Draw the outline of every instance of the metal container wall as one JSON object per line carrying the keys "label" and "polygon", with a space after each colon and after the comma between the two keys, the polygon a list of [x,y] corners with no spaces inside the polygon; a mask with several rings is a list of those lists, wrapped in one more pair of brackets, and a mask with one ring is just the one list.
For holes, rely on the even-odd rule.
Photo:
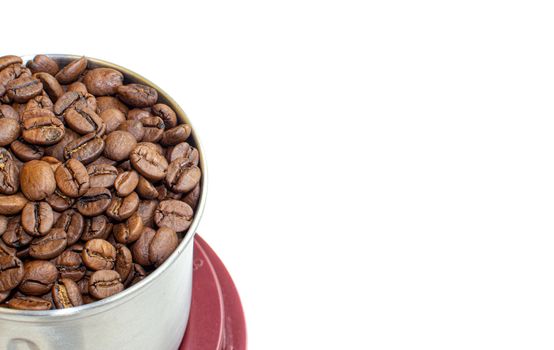
{"label": "metal container wall", "polygon": [[[142,281],[118,294],[91,304],[69,309],[42,311],[23,311],[0,308],[0,349],[15,350],[95,350],[99,349],[136,350],[169,350],[178,349],[186,328],[189,312],[192,286],[193,240],[204,207],[206,196],[206,168],[202,150],[193,127],[193,132],[188,142],[200,151],[200,164],[203,174],[201,181],[201,195],[192,224],[176,251],[158,268]],[[89,58],[89,68],[108,67],[121,71],[125,77],[125,83],[141,83],[152,86],[159,91],[159,101],[167,104],[173,108],[177,114],[180,122],[190,123],[182,109],[162,90],[144,78],[129,70],[105,61]],[[79,57],[70,55],[48,55],[63,64]],[[33,58],[24,56],[24,61]]]}

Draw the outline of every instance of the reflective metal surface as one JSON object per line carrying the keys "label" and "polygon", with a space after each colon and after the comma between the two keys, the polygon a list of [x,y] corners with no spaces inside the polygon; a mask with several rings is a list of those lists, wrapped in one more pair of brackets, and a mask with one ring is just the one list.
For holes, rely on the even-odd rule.
{"label": "reflective metal surface", "polygon": [[[153,350],[170,350],[177,349],[183,336],[189,314],[192,283],[193,239],[203,211],[207,194],[206,181],[207,172],[203,152],[193,126],[193,132],[188,142],[197,148],[200,154],[200,166],[202,170],[201,195],[192,224],[175,252],[158,268],[144,280],[118,294],[94,303],[70,309],[42,311],[23,311],[0,308],[0,349],[15,350],[62,350],[67,349],[82,350],[103,349],[134,350],[138,349]],[[174,109],[180,122],[190,123],[186,115],[176,102],[157,86],[139,75],[127,69],[105,61],[89,58],[89,68],[108,67],[121,71],[125,77],[125,83],[141,83],[156,88],[159,93],[159,101],[167,104]],[[52,54],[48,55],[63,64],[80,56]],[[25,62],[34,56],[24,56]]]}

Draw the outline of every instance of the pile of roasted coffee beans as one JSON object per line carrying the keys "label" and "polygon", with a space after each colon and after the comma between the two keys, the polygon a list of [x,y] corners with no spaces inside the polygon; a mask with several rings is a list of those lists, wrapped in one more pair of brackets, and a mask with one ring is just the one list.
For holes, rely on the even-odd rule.
{"label": "pile of roasted coffee beans", "polygon": [[87,59],[82,57],[63,66],[48,56],[38,55],[24,66],[20,56],[0,56],[0,300],[2,307],[27,310],[43,310],[74,307],[111,296],[140,281],[168,258],[178,245],[182,235],[190,226],[199,197],[201,173],[198,150],[186,142],[192,131],[188,124],[179,124],[175,111],[166,104],[158,103],[158,93],[153,87],[139,84],[126,84],[123,73],[110,68],[90,68]]}

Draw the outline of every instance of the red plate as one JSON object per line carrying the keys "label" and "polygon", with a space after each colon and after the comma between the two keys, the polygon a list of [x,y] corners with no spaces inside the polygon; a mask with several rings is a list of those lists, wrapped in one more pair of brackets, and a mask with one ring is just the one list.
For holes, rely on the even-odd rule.
{"label": "red plate", "polygon": [[185,336],[179,350],[246,350],[246,326],[240,298],[231,277],[223,264],[216,254],[202,238],[196,235],[195,241],[193,285],[191,311]]}

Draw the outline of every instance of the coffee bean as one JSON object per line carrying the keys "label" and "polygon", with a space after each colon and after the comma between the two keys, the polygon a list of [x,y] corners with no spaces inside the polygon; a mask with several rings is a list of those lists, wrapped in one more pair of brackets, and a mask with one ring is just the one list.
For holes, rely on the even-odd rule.
{"label": "coffee bean", "polygon": [[88,60],[84,57],[80,57],[82,58],[75,60],[71,62],[59,71],[55,76],[58,81],[62,84],[68,84],[73,82],[78,79],[80,75],[84,72],[87,67]]}
{"label": "coffee bean", "polygon": [[172,191],[180,193],[185,193],[190,191],[200,182],[201,174],[200,168],[193,164],[191,161],[186,158],[178,158],[172,162],[168,167],[165,182],[169,189]]}
{"label": "coffee bean", "polygon": [[54,285],[52,289],[52,298],[57,309],[61,309],[79,306],[83,304],[83,302],[79,288],[75,281],[70,279],[62,278],[59,282]]}
{"label": "coffee bean", "polygon": [[99,215],[106,211],[111,202],[112,198],[111,192],[104,188],[95,187],[91,187],[86,193],[77,200],[76,206],[78,211],[83,215],[88,217],[93,216]]}
{"label": "coffee bean", "polygon": [[132,243],[138,240],[144,228],[143,222],[141,217],[136,213],[127,219],[125,223],[121,223],[114,226],[113,231],[114,237],[116,241],[120,243],[127,244]]}
{"label": "coffee bean", "polygon": [[17,192],[19,188],[19,169],[16,164],[11,154],[4,148],[0,148],[0,193],[5,194],[13,194]]}
{"label": "coffee bean", "polygon": [[160,154],[160,155],[164,155],[165,154],[164,149],[160,144],[149,142],[143,142],[145,141],[138,143],[137,142],[137,146],[143,146],[143,145],[150,148],[154,151]]}
{"label": "coffee bean", "polygon": [[[8,224],[8,217],[1,215],[0,216],[0,236],[6,232]],[[1,255],[3,250],[1,246],[0,247],[0,255]],[[0,246],[2,243],[2,241],[0,241]]]}
{"label": "coffee bean", "polygon": [[108,134],[105,140],[104,156],[108,158],[113,160],[120,161],[128,159],[130,153],[136,145],[136,140],[130,132],[116,130]]}
{"label": "coffee bean", "polygon": [[114,182],[114,186],[117,192],[117,195],[121,197],[125,197],[133,192],[137,186],[139,182],[139,176],[136,171],[130,170],[132,171],[127,171],[120,173],[117,177]]}
{"label": "coffee bean", "polygon": [[199,165],[199,154],[196,148],[192,147],[191,145],[186,142],[182,142],[172,147],[169,147],[166,153],[166,158],[170,163],[179,158],[186,158],[191,161],[195,165]]}
{"label": "coffee bean", "polygon": [[168,199],[181,199],[183,195],[183,193],[178,193],[170,191],[164,184],[161,184],[155,187],[158,192],[158,197],[156,198],[160,201],[162,201]]}
{"label": "coffee bean", "polygon": [[33,160],[24,164],[20,173],[20,182],[21,190],[28,199],[32,201],[39,201],[44,199],[54,192],[56,188],[56,183],[53,171],[49,164],[43,161],[37,160]]}
{"label": "coffee bean", "polygon": [[152,114],[161,118],[166,126],[166,128],[174,128],[177,124],[177,118],[175,113],[171,107],[170,107],[165,104],[155,104],[152,108]]}
{"label": "coffee bean", "polygon": [[149,117],[155,117],[157,116],[153,115],[149,109],[144,109],[134,108],[136,109],[131,109],[127,114],[127,119],[129,120],[140,121],[144,118]]}
{"label": "coffee bean", "polygon": [[57,189],[56,189],[54,193],[47,197],[46,200],[54,210],[59,211],[63,211],[69,208],[73,205],[74,201],[75,200],[71,198],[67,196],[66,196]]}
{"label": "coffee bean", "polygon": [[99,215],[86,220],[84,230],[81,239],[84,241],[88,241],[94,239],[107,239],[109,235],[112,231],[113,224],[109,222],[108,218],[103,215]]}
{"label": "coffee bean", "polygon": [[149,252],[149,248],[152,241],[156,233],[156,231],[149,227],[145,227],[142,233],[137,241],[132,245],[131,249],[133,260],[137,263],[143,266],[149,266],[154,263],[150,260]]}
{"label": "coffee bean", "polygon": [[101,155],[104,149],[105,145],[104,140],[95,134],[93,133],[89,133],[75,140],[70,142],[65,146],[64,151],[64,156],[66,160],[72,158],[80,161],[85,164],[87,164],[93,161]]}
{"label": "coffee bean", "polygon": [[21,282],[18,289],[26,295],[39,296],[45,294],[51,289],[58,277],[58,271],[52,262],[41,260],[32,260],[34,261],[29,261],[24,264],[24,274]]}
{"label": "coffee bean", "polygon": [[22,279],[24,274],[24,269],[23,264],[20,259],[14,256],[10,255],[6,255],[4,256],[0,256],[0,292],[8,291],[18,286]]}
{"label": "coffee bean", "polygon": [[33,239],[23,228],[21,224],[21,220],[19,216],[9,218],[8,225],[6,231],[2,236],[3,242],[9,246],[17,249],[25,247],[29,245]]}
{"label": "coffee bean", "polygon": [[109,68],[97,68],[88,72],[83,79],[84,84],[86,85],[89,92],[94,95],[97,96],[113,95],[117,92],[117,88],[123,84],[123,74],[116,70]]}
{"label": "coffee bean", "polygon": [[19,78],[12,80],[6,85],[6,91],[9,98],[14,101],[20,103],[24,103],[34,97],[38,95],[42,92],[43,86],[39,79],[27,76],[24,76]]}
{"label": "coffee bean", "polygon": [[80,292],[83,296],[89,294],[89,285],[90,277],[94,272],[95,271],[87,270],[86,271],[85,276],[77,282]]}
{"label": "coffee bean", "polygon": [[178,244],[178,237],[176,233],[173,229],[166,227],[160,227],[157,231],[152,240],[149,247],[149,258],[152,263],[157,267],[161,265],[171,254],[177,248]]}
{"label": "coffee bean", "polygon": [[103,299],[113,295],[122,291],[124,287],[121,281],[120,275],[116,271],[112,270],[100,270],[92,274],[89,281],[89,294],[98,299]]}
{"label": "coffee bean", "polygon": [[169,199],[160,202],[156,210],[154,219],[158,227],[166,226],[178,232],[182,232],[189,228],[194,214],[192,208],[187,204],[178,200]]}
{"label": "coffee bean", "polygon": [[47,156],[51,156],[61,161],[64,161],[64,150],[66,145],[80,137],[80,135],[76,133],[72,130],[66,127],[65,133],[62,139],[56,144],[45,148],[44,153]]}
{"label": "coffee bean", "polygon": [[44,148],[36,145],[30,144],[22,140],[16,140],[11,143],[10,148],[14,155],[23,161],[37,160],[43,157],[44,153]]}
{"label": "coffee bean", "polygon": [[12,195],[0,195],[0,215],[14,215],[20,213],[23,208],[28,201],[24,196],[19,193]]}
{"label": "coffee bean", "polygon": [[40,109],[44,109],[53,112],[53,107],[54,105],[52,101],[48,95],[43,91],[41,94],[34,97],[28,101],[25,105],[24,111],[30,111]]}
{"label": "coffee bean", "polygon": [[10,144],[18,138],[21,132],[21,129],[18,121],[14,119],[2,118],[0,121],[0,146],[5,146]]}
{"label": "coffee bean", "polygon": [[128,287],[132,286],[143,280],[148,274],[144,269],[143,267],[136,263],[132,265],[132,270],[127,278],[125,282],[125,286]]}
{"label": "coffee bean", "polygon": [[32,144],[39,145],[52,145],[60,141],[63,137],[65,133],[65,129],[62,122],[58,119],[54,117],[36,117],[34,118],[25,119],[22,124],[22,135],[24,140]]}
{"label": "coffee bean", "polygon": [[81,109],[88,108],[96,112],[97,106],[97,102],[94,96],[88,93],[84,94],[80,92],[74,91],[68,91],[57,100],[54,106],[54,113],[60,116],[68,110],[72,108],[79,108]]}
{"label": "coffee bean", "polygon": [[128,105],[136,107],[148,107],[153,105],[157,102],[158,94],[156,90],[148,86],[140,84],[131,84],[117,87],[117,92],[118,96],[122,101]]}
{"label": "coffee bean", "polygon": [[139,196],[133,191],[129,196],[123,197],[113,196],[110,204],[106,210],[106,215],[111,218],[115,220],[120,221],[124,220],[128,218],[137,210],[139,202]]}
{"label": "coffee bean", "polygon": [[124,113],[119,110],[114,108],[104,110],[101,114],[100,112],[100,117],[104,122],[106,126],[106,133],[110,133],[117,129],[126,120]]}
{"label": "coffee bean", "polygon": [[18,64],[16,65],[20,65],[22,64],[22,60],[21,57],[13,55],[8,55],[0,57],[0,71],[11,65]]}
{"label": "coffee bean", "polygon": [[200,184],[197,184],[194,189],[187,194],[187,195],[182,198],[182,201],[186,203],[195,211],[201,194],[200,188]]}
{"label": "coffee bean", "polygon": [[82,95],[85,95],[89,93],[89,92],[86,87],[82,82],[78,81],[76,81],[67,86],[67,91],[73,91],[78,93]]}
{"label": "coffee bean", "polygon": [[34,73],[44,72],[54,76],[58,73],[59,67],[56,61],[45,55],[37,55],[32,60],[27,63],[27,67]]}
{"label": "coffee bean", "polygon": [[26,296],[20,295],[22,296],[16,296],[9,300],[6,304],[9,308],[20,310],[26,310],[39,311],[50,310],[52,307],[52,302],[48,301],[43,298],[32,296]]}
{"label": "coffee bean", "polygon": [[122,244],[116,244],[116,255],[115,266],[114,268],[116,272],[118,272],[123,282],[127,279],[133,268],[132,256],[131,252],[128,247]]}
{"label": "coffee bean", "polygon": [[66,233],[67,237],[67,245],[72,245],[80,239],[84,229],[85,223],[83,216],[79,213],[72,209],[68,209],[62,213],[54,225],[55,228],[59,228],[63,229]]}
{"label": "coffee bean", "polygon": [[158,142],[162,137],[165,129],[165,125],[162,119],[158,117],[148,117],[141,119],[141,123],[142,123],[145,131],[144,135],[141,142]]}
{"label": "coffee bean", "polygon": [[130,159],[134,169],[138,171],[142,175],[149,180],[154,181],[158,181],[164,178],[165,176],[168,165],[167,160],[160,154],[151,148],[145,145],[138,145],[130,152]]}
{"label": "coffee bean", "polygon": [[159,203],[158,200],[153,199],[155,200],[148,200],[140,201],[139,206],[137,209],[137,215],[139,215],[142,219],[144,226],[146,226],[150,227],[153,225],[155,212]]}
{"label": "coffee bean", "polygon": [[127,120],[123,122],[122,122],[117,129],[117,130],[126,131],[130,133],[136,140],[137,141],[141,141],[144,136],[145,132],[144,128],[141,122],[136,120]]}
{"label": "coffee bean", "polygon": [[26,232],[34,237],[46,235],[53,225],[53,214],[51,206],[45,202],[28,202],[23,209],[21,215],[21,225]]}
{"label": "coffee bean", "polygon": [[41,81],[44,90],[52,101],[56,101],[65,93],[62,87],[55,77],[48,73],[44,72],[40,72],[35,74],[34,76]]}
{"label": "coffee bean", "polygon": [[103,120],[91,109],[87,107],[81,108],[77,107],[66,110],[65,116],[65,121],[69,127],[78,133],[82,135],[90,133],[94,133],[101,137],[104,133],[106,128]]}
{"label": "coffee bean", "polygon": [[29,254],[32,257],[38,259],[51,259],[56,257],[61,254],[67,245],[67,234],[63,229],[59,228],[52,228],[49,233],[45,236],[35,240],[31,244]]}
{"label": "coffee bean", "polygon": [[0,118],[5,118],[19,120],[19,115],[18,113],[12,106],[8,105],[0,105]]}
{"label": "coffee bean", "polygon": [[[12,64],[5,68],[0,71],[0,96],[8,97],[4,96],[7,91],[7,87],[9,83],[16,79],[26,77],[31,77],[31,72],[27,69],[22,67],[18,64]],[[4,102],[9,102],[9,98],[4,100]]]}
{"label": "coffee bean", "polygon": [[154,199],[158,197],[158,192],[154,185],[142,176],[140,176],[139,179],[136,189],[137,194],[142,198],[147,199]]}
{"label": "coffee bean", "polygon": [[55,259],[54,258],[54,263],[58,271],[61,278],[66,278],[70,279],[74,281],[79,281],[85,275],[86,267],[84,266],[80,252],[73,251],[69,248],[64,251]]}
{"label": "coffee bean", "polygon": [[118,175],[118,171],[114,166],[106,164],[99,164],[95,165],[88,165],[87,170],[89,177],[90,187],[109,187],[113,186],[116,179]]}
{"label": "coffee bean", "polygon": [[190,135],[192,131],[191,127],[187,124],[181,124],[171,129],[164,131],[164,132],[161,138],[160,143],[165,146],[173,146],[185,141]]}
{"label": "coffee bean", "polygon": [[110,96],[103,96],[97,98],[97,113],[102,116],[103,112],[109,109],[116,109],[122,112],[124,116],[128,113],[129,109],[127,106],[118,99],[114,97]]}
{"label": "coffee bean", "polygon": [[75,159],[70,159],[56,169],[55,174],[56,183],[60,191],[65,195],[74,198],[81,196],[89,189],[89,175],[84,165],[79,161]]}
{"label": "coffee bean", "polygon": [[84,263],[88,268],[96,271],[99,270],[109,270],[113,269],[115,262],[116,254],[116,250],[114,246],[105,240],[101,239],[93,239],[86,242],[85,247],[82,253],[82,258]]}

